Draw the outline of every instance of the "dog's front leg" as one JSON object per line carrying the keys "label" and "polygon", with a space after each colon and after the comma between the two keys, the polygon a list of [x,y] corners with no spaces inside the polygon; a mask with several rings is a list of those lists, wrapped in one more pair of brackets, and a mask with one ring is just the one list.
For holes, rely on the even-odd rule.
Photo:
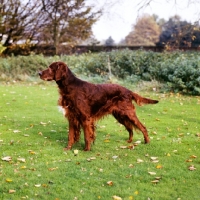
{"label": "dog's front leg", "polygon": [[74,126],[73,122],[69,121],[69,125],[68,140],[68,144],[66,148],[63,149],[66,150],[70,150],[72,147],[75,141],[74,140],[75,133]]}

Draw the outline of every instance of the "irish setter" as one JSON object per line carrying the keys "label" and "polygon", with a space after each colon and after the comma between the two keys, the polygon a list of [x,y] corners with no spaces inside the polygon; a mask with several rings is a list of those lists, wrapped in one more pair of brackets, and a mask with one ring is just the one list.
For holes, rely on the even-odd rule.
{"label": "irish setter", "polygon": [[91,144],[95,139],[95,122],[101,118],[106,115],[111,114],[115,117],[118,122],[125,126],[125,127],[129,133],[129,137],[128,142],[132,142],[133,134],[133,127],[139,129],[143,133],[145,144],[150,142],[148,135],[147,128],[137,119],[135,108],[131,101],[134,100],[138,105],[147,104],[155,104],[159,101],[142,97],[126,88],[116,84],[94,84],[81,80],[74,75],[65,63],[61,62],[53,62],[46,70],[39,72],[40,78],[46,81],[50,81],[55,80],[57,84],[59,89],[60,97],[57,103],[64,109],[65,117],[68,119],[69,123],[68,144],[65,150],[71,149],[73,144],[79,140],[80,136],[80,129],[82,128],[84,132],[85,146],[85,151],[89,151],[91,148]]}

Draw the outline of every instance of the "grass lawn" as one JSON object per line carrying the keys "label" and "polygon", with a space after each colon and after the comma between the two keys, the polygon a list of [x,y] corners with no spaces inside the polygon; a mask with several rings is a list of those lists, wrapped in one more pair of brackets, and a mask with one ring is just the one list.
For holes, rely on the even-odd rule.
{"label": "grass lawn", "polygon": [[[114,118],[110,116],[98,122],[97,127],[97,139],[90,152],[84,152],[83,133],[79,143],[75,145],[71,151],[64,152],[63,149],[66,145],[67,139],[67,122],[57,108],[58,91],[55,84],[47,83],[42,85],[38,84],[18,84],[5,85],[1,84],[0,91],[0,199],[7,200],[31,199],[52,200],[90,200],[99,199],[106,200],[111,199],[115,195],[125,200],[139,199],[144,200],[178,200],[200,200],[200,97],[182,96],[178,94],[162,94],[154,92],[139,92],[144,96],[160,100],[159,104],[137,107],[137,114],[141,122],[146,125],[152,142],[146,146],[143,142],[143,137],[141,133],[134,135],[134,140],[137,144],[134,149],[126,148],[128,135],[124,128],[117,123]],[[74,149],[79,149],[78,155],[74,156]]]}

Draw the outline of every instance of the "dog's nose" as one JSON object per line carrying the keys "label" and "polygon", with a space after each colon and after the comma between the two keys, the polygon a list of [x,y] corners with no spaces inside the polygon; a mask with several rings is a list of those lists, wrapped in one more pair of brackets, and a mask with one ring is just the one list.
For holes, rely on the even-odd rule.
{"label": "dog's nose", "polygon": [[41,70],[38,74],[39,74],[40,77],[42,74]]}

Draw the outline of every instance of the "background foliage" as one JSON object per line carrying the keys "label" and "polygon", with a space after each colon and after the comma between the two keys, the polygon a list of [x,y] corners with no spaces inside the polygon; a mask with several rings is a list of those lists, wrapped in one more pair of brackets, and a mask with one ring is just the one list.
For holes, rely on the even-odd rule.
{"label": "background foliage", "polygon": [[0,80],[6,81],[15,80],[34,80],[39,77],[37,74],[39,70],[46,68],[51,62],[60,60],[67,63],[68,65],[76,75],[86,79],[89,78],[95,82],[102,82],[120,80],[132,83],[135,83],[141,80],[144,81],[156,81],[163,83],[162,88],[164,90],[169,90],[177,92],[182,92],[187,94],[200,95],[200,58],[198,53],[180,52],[180,51],[168,53],[167,52],[161,53],[154,53],[156,52],[137,50],[139,51],[121,50],[122,51],[103,52],[96,54],[87,54],[67,56],[65,55],[61,56],[45,57],[42,55],[20,56],[16,57],[0,58]]}

